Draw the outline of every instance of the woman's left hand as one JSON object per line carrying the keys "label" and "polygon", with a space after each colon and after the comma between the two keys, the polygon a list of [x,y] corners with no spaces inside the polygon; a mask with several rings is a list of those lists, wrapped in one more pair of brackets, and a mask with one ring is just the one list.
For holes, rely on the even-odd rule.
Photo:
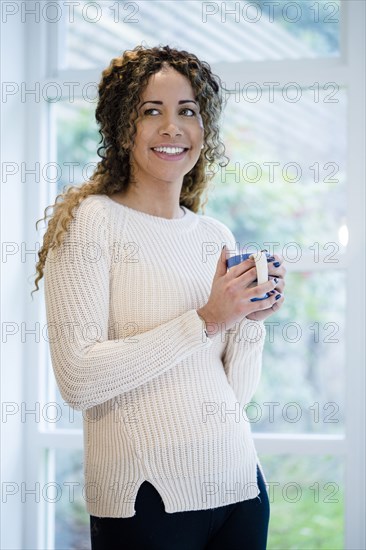
{"label": "woman's left hand", "polygon": [[275,288],[271,293],[273,294],[280,295],[276,302],[270,308],[254,312],[246,316],[247,319],[259,321],[263,320],[279,310],[282,306],[284,302],[284,293],[286,269],[283,264],[283,257],[275,255],[267,259],[268,263],[268,268],[269,278],[278,277],[278,282]]}

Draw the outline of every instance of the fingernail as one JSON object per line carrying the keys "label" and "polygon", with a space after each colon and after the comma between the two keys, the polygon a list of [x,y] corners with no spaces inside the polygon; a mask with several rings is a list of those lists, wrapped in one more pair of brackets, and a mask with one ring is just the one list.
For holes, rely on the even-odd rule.
{"label": "fingernail", "polygon": [[278,281],[279,279],[275,277],[274,278],[273,280],[276,282],[274,283],[278,283]]}
{"label": "fingernail", "polygon": [[271,256],[267,258],[267,262],[271,262],[275,260],[276,259],[272,256]]}
{"label": "fingernail", "polygon": [[222,250],[227,246],[225,245],[223,245]]}
{"label": "fingernail", "polygon": [[277,294],[279,295],[276,295],[275,299],[278,300],[280,297],[281,299],[281,294]]}
{"label": "fingernail", "polygon": [[275,294],[276,292],[277,291],[274,290],[270,291],[270,294]]}
{"label": "fingernail", "polygon": [[273,267],[279,267],[280,265],[280,263],[279,262],[275,262],[273,265],[275,266]]}

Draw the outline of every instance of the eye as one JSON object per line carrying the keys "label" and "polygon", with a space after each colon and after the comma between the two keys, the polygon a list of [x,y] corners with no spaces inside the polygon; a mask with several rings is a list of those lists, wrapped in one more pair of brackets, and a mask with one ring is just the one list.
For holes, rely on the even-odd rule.
{"label": "eye", "polygon": [[154,111],[156,111],[158,113],[160,112],[155,108],[151,108],[149,109],[148,109],[144,111],[144,115],[146,115],[150,114]]}
{"label": "eye", "polygon": [[189,111],[191,114],[186,115],[189,116],[194,116],[196,115],[195,111],[189,108],[184,108],[180,111],[182,112],[180,113]]}

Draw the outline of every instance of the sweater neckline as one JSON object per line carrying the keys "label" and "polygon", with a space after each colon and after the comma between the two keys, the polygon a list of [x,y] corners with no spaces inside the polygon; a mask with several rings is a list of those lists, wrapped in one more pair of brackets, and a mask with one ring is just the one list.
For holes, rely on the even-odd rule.
{"label": "sweater neckline", "polygon": [[145,222],[162,227],[173,228],[177,228],[181,229],[192,225],[195,220],[197,215],[186,207],[182,205],[180,207],[184,209],[185,215],[179,218],[174,218],[170,219],[157,216],[140,211],[127,206],[114,200],[107,195],[102,195],[108,203],[111,203],[115,205],[115,207],[124,210],[130,216],[138,220],[138,219]]}

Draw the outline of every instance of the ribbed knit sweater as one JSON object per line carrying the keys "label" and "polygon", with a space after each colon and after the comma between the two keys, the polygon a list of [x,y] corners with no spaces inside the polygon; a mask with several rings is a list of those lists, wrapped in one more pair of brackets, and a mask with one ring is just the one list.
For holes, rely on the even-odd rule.
{"label": "ribbed knit sweater", "polygon": [[228,331],[223,326],[213,338],[206,337],[196,310],[207,304],[218,259],[224,243],[235,254],[235,238],[223,223],[208,216],[196,214],[184,207],[185,214],[182,218],[167,219],[141,212],[121,204],[103,194],[85,198],[76,209],[61,247],[49,251],[44,271],[46,309],[52,365],[62,397],[75,409],[84,411],[84,466],[86,506],[89,514],[101,517],[133,517],[135,499],[141,483],[147,479],[160,493],[167,513],[215,508],[258,496],[256,469],[258,460],[244,406],[251,398],[259,382],[265,333],[264,323],[243,319]]}

